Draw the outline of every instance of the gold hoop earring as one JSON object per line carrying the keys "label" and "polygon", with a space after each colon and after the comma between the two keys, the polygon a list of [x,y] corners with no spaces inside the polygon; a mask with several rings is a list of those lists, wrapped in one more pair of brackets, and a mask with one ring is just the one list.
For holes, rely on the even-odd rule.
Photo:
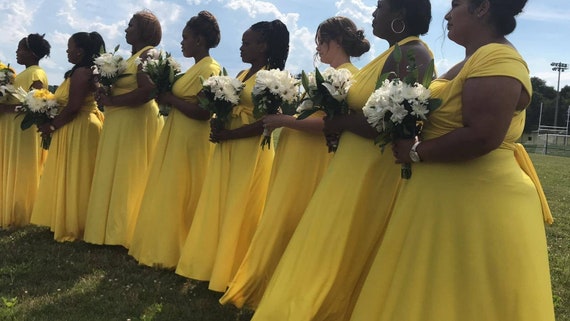
{"label": "gold hoop earring", "polygon": [[[391,29],[394,33],[399,34],[401,34],[406,28],[405,22],[401,19],[393,19],[391,23]],[[394,23],[398,20],[402,21],[402,29],[398,31],[394,29]]]}

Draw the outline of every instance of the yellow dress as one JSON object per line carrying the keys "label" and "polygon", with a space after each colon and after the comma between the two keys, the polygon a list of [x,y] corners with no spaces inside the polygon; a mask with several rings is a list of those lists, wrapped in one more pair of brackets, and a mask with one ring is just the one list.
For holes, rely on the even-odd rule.
{"label": "yellow dress", "polygon": [[[273,165],[268,194],[263,214],[247,253],[228,289],[220,301],[223,304],[231,303],[240,308],[244,306],[253,307],[257,306],[270,279],[296,227],[327,167],[332,154],[328,150],[323,134],[313,134],[284,127],[280,134]],[[358,70],[354,65],[347,63],[337,67],[349,69],[354,75]],[[320,113],[313,116],[322,118],[324,114]]]}
{"label": "yellow dress", "polygon": [[[414,163],[412,179],[403,183],[383,240],[354,310],[352,320],[463,321],[503,321],[507,320],[528,321],[554,321],[554,315],[543,218],[551,222],[550,213],[532,165],[523,147],[515,142],[524,130],[525,112],[516,112],[501,146],[488,154],[469,161],[449,163]],[[434,139],[462,126],[461,107],[462,86],[466,80],[473,77],[506,76],[519,80],[530,94],[532,90],[526,63],[512,47],[500,44],[489,44],[478,49],[468,60],[454,80],[435,80],[430,87],[434,96],[443,99],[443,105],[432,113],[424,130],[424,140]]]}
{"label": "yellow dress", "polygon": [[[89,201],[84,238],[86,242],[97,244],[122,245],[128,248],[131,233],[134,227],[137,211],[144,189],[151,156],[154,150],[164,122],[162,118],[158,116],[158,107],[153,99],[141,105],[133,106],[105,107],[105,125],[102,132],[98,148],[94,176]],[[131,91],[137,88],[136,75],[138,71],[135,59],[139,57],[142,52],[153,47],[147,46],[132,56],[127,60],[128,66],[125,72],[128,76],[119,79],[112,88],[112,95],[120,95]]]}
{"label": "yellow dress", "polygon": [[[92,92],[86,98],[76,117],[53,133],[49,153],[40,183],[30,223],[51,227],[56,241],[70,241],[83,238],[87,208],[95,164],[96,153],[100,135],[103,125],[103,115],[98,109]],[[66,78],[58,88],[55,93],[59,106],[65,108],[69,100],[70,78]]]}
{"label": "yellow dress", "polygon": [[[189,118],[176,108],[172,108],[161,134],[153,159],[129,252],[138,262],[145,265],[172,268],[177,265],[182,247],[187,236],[201,191],[207,168],[211,145],[209,141],[209,122]],[[193,66],[179,79],[175,83],[172,89],[173,94],[187,101],[197,102],[196,96],[202,88],[199,76],[206,79],[210,76],[219,74],[221,67],[212,57],[205,57]]]}
{"label": "yellow dress", "polygon": [[[17,226],[23,226],[29,224],[34,202],[36,198],[41,172],[45,158],[45,153],[41,147],[41,137],[37,132],[35,126],[26,130],[21,130],[20,125],[22,117],[15,118],[16,113],[0,113],[0,227]],[[46,73],[39,66],[35,65],[27,68],[15,77],[14,84],[15,88],[21,87],[28,91],[35,81],[40,81],[46,89],[48,82]],[[18,100],[8,99],[7,103],[17,104]]]}
{"label": "yellow dress", "polygon": [[[347,131],[341,134],[339,146],[297,227],[270,281],[252,320],[290,321],[317,320],[346,320],[362,280],[366,274],[388,219],[400,181],[400,167],[395,164],[391,153],[382,153],[373,141]],[[354,110],[360,110],[374,90],[376,81],[393,50],[392,46],[355,74],[355,83],[351,86],[348,96],[349,107]],[[402,45],[410,41],[418,41],[418,37],[410,37],[398,42]]]}
{"label": "yellow dress", "polygon": [[[249,246],[262,211],[266,196],[273,157],[273,150],[267,149],[262,150],[260,146],[261,138],[257,136],[241,139],[229,140],[215,145],[201,195],[198,203],[193,222],[184,245],[176,273],[186,277],[209,282],[209,288],[214,291],[224,292],[240,264]],[[233,129],[254,122],[251,94],[256,77],[252,76],[246,82],[240,97],[240,104],[234,107],[229,129]],[[238,78],[243,81],[245,72]]]}

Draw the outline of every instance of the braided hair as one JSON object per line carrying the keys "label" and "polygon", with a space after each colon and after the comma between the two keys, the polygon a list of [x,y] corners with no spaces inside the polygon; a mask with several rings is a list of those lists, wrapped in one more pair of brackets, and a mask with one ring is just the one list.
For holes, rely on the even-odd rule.
{"label": "braided hair", "polygon": [[267,44],[268,49],[267,54],[267,67],[270,69],[278,69],[283,70],[289,53],[289,32],[285,24],[277,19],[270,22],[264,21],[256,23],[250,27],[250,30],[260,33],[261,41]]}

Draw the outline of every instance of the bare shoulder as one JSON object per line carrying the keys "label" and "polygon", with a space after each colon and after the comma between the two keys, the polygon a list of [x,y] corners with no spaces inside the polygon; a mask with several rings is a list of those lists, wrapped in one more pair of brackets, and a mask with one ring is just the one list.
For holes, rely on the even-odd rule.
{"label": "bare shoulder", "polygon": [[432,59],[432,56],[429,50],[423,42],[419,41],[412,41],[410,42],[405,44],[401,46],[402,53],[404,57],[406,56],[408,51],[412,51],[416,60],[423,61],[428,61]]}
{"label": "bare shoulder", "polygon": [[90,79],[92,76],[92,72],[91,68],[87,67],[80,67],[76,69],[71,76],[71,79],[74,80],[81,80]]}

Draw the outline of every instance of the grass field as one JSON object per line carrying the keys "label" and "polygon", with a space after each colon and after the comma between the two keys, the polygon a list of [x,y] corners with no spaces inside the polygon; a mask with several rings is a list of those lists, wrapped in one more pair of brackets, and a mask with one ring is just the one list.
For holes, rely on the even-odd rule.
{"label": "grass field", "polygon": [[[237,321],[250,320],[251,312],[238,310],[231,307],[222,307],[217,301],[221,294],[208,291],[205,283],[192,281],[178,276],[171,271],[159,270],[141,266],[128,256],[126,250],[120,247],[96,246],[81,242],[67,243],[56,243],[48,229],[33,227],[14,230],[0,230],[0,320],[5,321],[136,321],[187,321]],[[547,227],[553,289],[553,297],[558,321],[570,321],[570,158],[538,155],[531,155],[549,201],[555,220],[554,225]]]}

